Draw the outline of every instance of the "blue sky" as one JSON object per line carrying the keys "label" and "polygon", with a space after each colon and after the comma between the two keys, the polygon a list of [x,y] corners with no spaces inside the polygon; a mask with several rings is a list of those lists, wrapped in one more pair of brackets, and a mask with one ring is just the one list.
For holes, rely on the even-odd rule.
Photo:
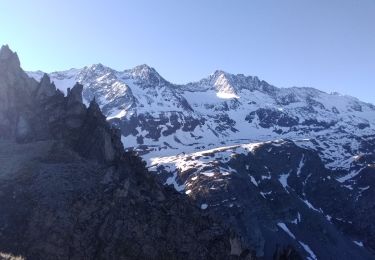
{"label": "blue sky", "polygon": [[257,76],[279,87],[300,86],[314,87],[329,92],[335,91],[355,96],[365,101],[375,103],[375,0],[226,0],[108,0],[104,1],[76,0],[53,1],[39,0],[28,1],[16,0],[2,0],[0,6],[0,44],[9,44],[12,49],[18,52],[24,70],[42,70],[48,72],[99,63],[121,70],[145,63],[156,68],[162,76],[175,83],[183,83],[200,79],[218,69],[230,72]]}

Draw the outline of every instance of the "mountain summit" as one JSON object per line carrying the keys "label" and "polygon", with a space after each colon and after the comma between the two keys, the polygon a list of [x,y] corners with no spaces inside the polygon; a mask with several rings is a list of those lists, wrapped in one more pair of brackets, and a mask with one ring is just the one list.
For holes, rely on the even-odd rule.
{"label": "mountain summit", "polygon": [[20,66],[20,62],[17,53],[11,51],[11,50],[8,45],[5,45],[1,47],[0,52],[0,61],[4,63],[5,61],[7,64],[7,66],[12,67],[18,67]]}

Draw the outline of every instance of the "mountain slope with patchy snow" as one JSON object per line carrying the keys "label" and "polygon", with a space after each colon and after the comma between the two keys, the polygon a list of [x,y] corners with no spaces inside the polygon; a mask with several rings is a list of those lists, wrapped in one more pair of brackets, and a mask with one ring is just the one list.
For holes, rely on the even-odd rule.
{"label": "mountain slope with patchy snow", "polygon": [[[139,153],[161,181],[194,200],[198,207],[213,213],[243,235],[244,243],[253,245],[257,256],[273,257],[267,254],[280,244],[289,243],[307,258],[326,259],[333,254],[340,259],[374,259],[362,249],[375,250],[375,203],[372,198],[375,194],[375,106],[352,97],[326,93],[312,88],[277,88],[255,77],[229,74],[220,70],[200,81],[182,85],[172,84],[159,75],[155,69],[142,65],[129,70],[119,71],[97,64],[85,68],[51,73],[50,76],[58,88],[67,93],[68,87],[77,81],[84,85],[83,95],[86,102],[95,98],[109,121],[120,129],[124,146]],[[38,80],[44,73],[37,72],[28,74]]]}
{"label": "mountain slope with patchy snow", "polygon": [[[84,97],[86,101],[96,98],[104,113],[112,122],[121,128],[125,147],[133,147],[143,154],[148,153],[147,158],[153,157],[153,153],[171,155],[181,152],[190,152],[223,144],[228,145],[245,141],[268,141],[278,139],[291,139],[303,147],[309,147],[318,151],[328,167],[332,169],[349,169],[354,157],[366,150],[367,140],[375,135],[375,106],[362,102],[355,98],[336,94],[328,94],[312,88],[277,88],[255,77],[231,74],[221,71],[217,71],[205,79],[184,85],[175,85],[162,78],[154,69],[144,65],[120,72],[99,64],[80,69],[73,69],[62,72],[56,72],[49,74],[57,87],[64,92],[77,81],[84,85]],[[38,79],[42,72],[28,74]]]}

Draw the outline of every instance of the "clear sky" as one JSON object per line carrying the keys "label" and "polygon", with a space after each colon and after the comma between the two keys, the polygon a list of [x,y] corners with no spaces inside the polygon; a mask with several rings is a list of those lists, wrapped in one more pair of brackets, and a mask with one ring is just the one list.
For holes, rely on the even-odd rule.
{"label": "clear sky", "polygon": [[0,44],[9,44],[11,48],[19,54],[23,68],[27,70],[42,70],[48,72],[99,63],[121,70],[145,63],[155,68],[168,80],[175,83],[184,83],[201,79],[218,69],[233,73],[242,73],[248,75],[255,75],[279,87],[300,86],[310,86],[330,92],[334,91],[355,96],[365,101],[375,103],[375,0],[192,0],[62,0],[0,0]]}

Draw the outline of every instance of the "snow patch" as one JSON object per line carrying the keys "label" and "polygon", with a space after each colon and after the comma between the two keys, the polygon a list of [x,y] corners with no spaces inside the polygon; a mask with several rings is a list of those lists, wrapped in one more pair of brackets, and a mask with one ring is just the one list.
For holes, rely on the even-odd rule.
{"label": "snow patch", "polygon": [[288,234],[291,238],[296,239],[295,235],[288,229],[285,223],[280,223],[282,222],[276,224],[278,225],[278,226]]}
{"label": "snow patch", "polygon": [[317,209],[307,200],[302,200],[309,208],[313,210],[321,213],[321,211]]}
{"label": "snow patch", "polygon": [[206,203],[200,205],[202,206],[200,207],[202,210],[206,210],[208,208],[208,204],[204,204]]}
{"label": "snow patch", "polygon": [[300,244],[309,255],[308,259],[315,260],[317,260],[317,258],[313,251],[311,249],[308,245],[300,241],[299,242]]}
{"label": "snow patch", "polygon": [[298,166],[296,175],[299,176],[300,176],[302,169],[305,163],[305,158],[303,153],[302,156],[302,157],[300,161],[299,166]]}
{"label": "snow patch", "polygon": [[217,97],[218,97],[222,99],[228,99],[239,98],[239,96],[235,95],[237,94],[232,93],[219,92],[217,93]]}
{"label": "snow patch", "polygon": [[279,181],[283,187],[286,192],[289,193],[288,189],[287,191],[288,183],[287,181],[290,174],[290,172],[286,174],[281,174],[279,178]]}
{"label": "snow patch", "polygon": [[250,179],[253,184],[258,187],[258,183],[257,182],[253,176],[250,176]]}
{"label": "snow patch", "polygon": [[352,172],[342,177],[335,179],[339,182],[342,183],[355,177],[359,174],[360,174],[360,173],[365,167],[362,168],[356,171],[352,171]]}
{"label": "snow patch", "polygon": [[181,192],[185,189],[185,185],[184,184],[180,185],[178,184],[176,178],[177,180],[177,174],[176,172],[172,174],[174,175],[170,177],[166,180],[165,184],[168,185],[173,185],[176,190],[176,191]]}

